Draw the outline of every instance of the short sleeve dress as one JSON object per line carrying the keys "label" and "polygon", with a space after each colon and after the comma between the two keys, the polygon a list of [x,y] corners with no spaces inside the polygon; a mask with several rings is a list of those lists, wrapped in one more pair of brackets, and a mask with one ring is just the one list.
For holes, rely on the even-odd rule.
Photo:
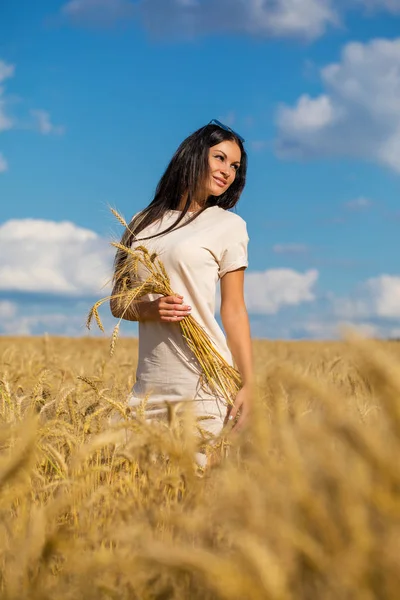
{"label": "short sleeve dress", "polygon": [[[182,295],[184,303],[192,307],[192,315],[206,331],[216,348],[229,364],[234,364],[225,336],[215,317],[215,302],[218,281],[227,273],[248,266],[247,248],[249,239],[245,221],[234,213],[215,206],[206,209],[191,223],[153,239],[141,242],[140,238],[163,231],[176,221],[180,211],[172,210],[166,212],[163,217],[143,230],[131,248],[144,244],[150,252],[156,252],[166,268],[174,293]],[[139,322],[139,353],[136,380],[128,400],[131,409],[140,406],[145,398],[146,416],[150,418],[158,416],[166,410],[165,402],[192,401],[196,416],[206,417],[203,427],[216,436],[221,431],[226,413],[226,407],[223,400],[204,390],[200,383],[201,372],[197,361],[182,336],[179,323]],[[150,293],[145,299],[154,300],[161,296]],[[184,219],[190,219],[190,212]]]}

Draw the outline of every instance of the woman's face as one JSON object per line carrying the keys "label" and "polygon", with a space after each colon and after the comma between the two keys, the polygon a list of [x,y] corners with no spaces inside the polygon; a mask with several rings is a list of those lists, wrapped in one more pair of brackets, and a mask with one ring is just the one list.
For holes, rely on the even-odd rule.
{"label": "woman's face", "polygon": [[219,196],[225,192],[235,180],[236,174],[240,166],[241,155],[241,151],[236,142],[228,140],[213,146],[209,149],[209,176],[206,187],[206,191],[207,195]]}

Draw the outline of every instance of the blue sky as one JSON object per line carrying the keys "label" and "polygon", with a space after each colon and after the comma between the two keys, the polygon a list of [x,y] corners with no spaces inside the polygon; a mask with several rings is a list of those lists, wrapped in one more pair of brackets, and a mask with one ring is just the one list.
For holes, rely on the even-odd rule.
{"label": "blue sky", "polygon": [[[223,120],[245,136],[249,157],[248,184],[237,211],[247,221],[250,238],[246,293],[254,337],[281,338],[334,338],[340,323],[354,323],[369,335],[400,336],[400,275],[398,266],[400,215],[400,37],[400,0],[278,0],[263,3],[255,0],[85,0],[28,2],[5,0],[0,13],[0,333],[83,333],[84,315],[110,270],[109,240],[120,233],[107,208],[110,203],[128,217],[147,205],[170,156],[183,138],[214,117]],[[114,322],[104,311],[108,328]],[[134,325],[124,330],[135,333]]]}

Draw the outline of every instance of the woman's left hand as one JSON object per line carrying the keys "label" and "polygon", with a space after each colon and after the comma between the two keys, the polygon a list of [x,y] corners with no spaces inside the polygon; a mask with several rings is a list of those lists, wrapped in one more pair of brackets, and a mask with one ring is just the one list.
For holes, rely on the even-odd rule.
{"label": "woman's left hand", "polygon": [[[225,423],[234,422],[234,426],[232,427],[232,431],[237,431],[241,430],[243,426],[246,422],[251,411],[252,397],[252,389],[250,385],[244,385],[238,392],[236,396],[235,401],[233,406],[228,408],[227,414],[225,419]],[[239,416],[235,422],[238,412]]]}

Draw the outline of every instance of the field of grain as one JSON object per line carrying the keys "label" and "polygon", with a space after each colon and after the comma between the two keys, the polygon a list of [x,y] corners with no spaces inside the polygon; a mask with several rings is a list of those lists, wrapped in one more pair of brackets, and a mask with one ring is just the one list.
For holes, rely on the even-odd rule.
{"label": "field of grain", "polygon": [[254,341],[257,381],[254,417],[246,433],[232,442],[227,460],[201,474],[193,459],[197,444],[190,415],[179,417],[171,410],[169,425],[120,420],[115,423],[115,415],[124,419],[124,400],[134,381],[137,347],[135,340],[120,339],[114,357],[109,358],[107,340],[46,338],[0,338],[0,567],[0,596],[8,600],[109,599],[156,600],[348,600],[396,599],[400,598],[400,344],[354,340],[347,343]]}

